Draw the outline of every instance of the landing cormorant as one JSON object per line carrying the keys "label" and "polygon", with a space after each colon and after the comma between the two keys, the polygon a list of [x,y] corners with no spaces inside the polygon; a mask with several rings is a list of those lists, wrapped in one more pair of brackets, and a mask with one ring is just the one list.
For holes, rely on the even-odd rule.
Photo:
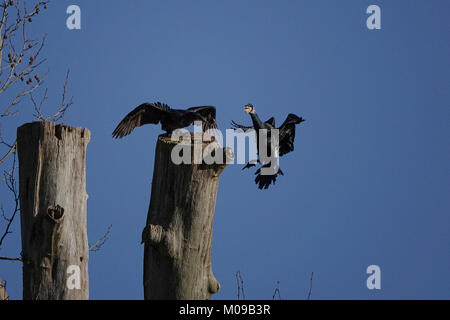
{"label": "landing cormorant", "polygon": [[[244,105],[244,111],[251,116],[253,126],[246,126],[240,125],[232,121],[232,125],[235,129],[237,128],[245,130],[252,129],[256,129],[256,138],[257,142],[258,158],[257,162],[261,163],[261,167],[255,172],[256,177],[255,182],[258,186],[259,189],[267,189],[272,183],[275,184],[278,174],[284,175],[277,163],[275,170],[278,172],[271,175],[261,175],[261,168],[265,167],[266,168],[271,167],[271,163],[265,163],[260,159],[259,132],[260,129],[267,129],[267,150],[266,155],[271,156],[273,155],[277,158],[282,156],[294,150],[295,129],[295,125],[305,121],[303,118],[291,113],[287,117],[283,124],[278,128],[279,132],[279,145],[277,149],[271,147],[271,130],[275,128],[275,120],[273,117],[265,122],[262,122],[257,114],[253,105],[251,104]],[[245,169],[256,166],[255,162],[250,162],[245,165],[243,169]]]}

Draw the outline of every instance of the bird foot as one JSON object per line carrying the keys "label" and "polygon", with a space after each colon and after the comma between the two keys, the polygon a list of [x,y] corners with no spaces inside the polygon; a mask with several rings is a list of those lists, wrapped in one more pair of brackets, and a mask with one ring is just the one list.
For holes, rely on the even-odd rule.
{"label": "bird foot", "polygon": [[251,168],[252,167],[256,166],[256,162],[251,162],[253,161],[249,162],[242,168],[242,170]]}

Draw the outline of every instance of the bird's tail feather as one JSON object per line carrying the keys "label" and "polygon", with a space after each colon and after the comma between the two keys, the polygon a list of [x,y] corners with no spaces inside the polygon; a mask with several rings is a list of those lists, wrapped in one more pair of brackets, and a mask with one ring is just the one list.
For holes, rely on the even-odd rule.
{"label": "bird's tail feather", "polygon": [[272,175],[262,175],[261,172],[261,168],[265,167],[269,167],[269,165],[264,165],[255,172],[256,177],[254,181],[258,186],[259,189],[268,189],[271,184],[275,185],[278,175],[284,175],[283,171],[279,168],[278,169],[277,173],[276,173]]}

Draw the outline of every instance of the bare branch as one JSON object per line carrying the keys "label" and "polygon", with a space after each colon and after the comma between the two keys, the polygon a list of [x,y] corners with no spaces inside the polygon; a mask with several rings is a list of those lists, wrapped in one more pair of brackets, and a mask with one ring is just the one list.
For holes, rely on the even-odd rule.
{"label": "bare branch", "polygon": [[[39,58],[42,50],[45,45],[46,35],[40,40],[28,39],[26,29],[28,24],[32,23],[35,16],[39,14],[40,10],[47,7],[47,1],[36,1],[32,11],[27,10],[26,2],[23,2],[23,9],[20,9],[20,1],[9,1],[3,0],[0,6],[1,10],[0,29],[0,94],[13,87],[12,86],[21,82],[25,83],[27,87],[18,88],[11,101],[8,105],[0,105],[0,118],[15,116],[18,112],[15,108],[23,99],[23,97],[28,95],[38,88],[42,82],[40,77],[37,72],[39,68],[46,60]],[[15,11],[16,18],[9,23],[9,15]],[[18,37],[21,28],[22,40]]]}
{"label": "bare branch", "polygon": [[107,230],[104,235],[100,238],[93,244],[89,246],[89,251],[94,252],[99,251],[102,247],[109,239],[110,234],[112,226],[113,225],[109,225],[109,226],[107,229]]}
{"label": "bare branch", "polygon": [[[0,164],[4,162],[9,156],[11,154],[14,152],[15,152],[16,148],[16,142],[14,142],[14,143],[11,147],[10,145],[10,150],[7,152],[5,156],[3,156],[0,160]],[[4,144],[6,144],[5,142]]]}
{"label": "bare branch", "polygon": [[240,272],[239,269],[236,273],[237,288],[238,288],[237,298],[239,301],[242,293],[242,300],[246,300],[245,299],[244,282]]}
{"label": "bare branch", "polygon": [[[47,59],[41,57],[42,51],[46,43],[46,35],[39,39],[28,38],[28,28],[35,20],[43,9],[47,8],[48,1],[34,0],[21,1],[17,0],[0,0],[0,119],[14,116],[20,111],[18,106],[27,96],[31,96],[42,84],[48,73],[39,74],[40,69]],[[0,182],[4,182],[11,194],[11,208],[6,209],[0,203],[0,221],[1,225],[0,242],[0,248],[4,243],[7,235],[12,233],[12,226],[20,210],[19,193],[17,185],[17,150],[16,141],[5,141],[0,133],[0,164],[3,168],[3,177],[0,178]],[[58,109],[57,117],[62,118],[68,107],[72,102],[66,103],[65,101],[67,82],[67,75],[63,95],[63,107]],[[22,261],[21,258],[0,257],[0,260],[13,261]],[[45,91],[44,98],[38,106],[40,111],[47,96],[47,91]]]}
{"label": "bare branch", "polygon": [[3,219],[7,222],[6,227],[4,232],[0,238],[0,247],[1,247],[6,236],[11,233],[10,229],[15,218],[18,212],[20,211],[19,198],[15,176],[15,171],[17,167],[16,164],[17,157],[16,156],[16,151],[14,151],[13,161],[12,165],[11,170],[4,172],[4,180],[6,185],[13,195],[14,207],[12,213],[9,218],[6,215],[3,207],[1,205],[0,209]]}
{"label": "bare branch", "polygon": [[309,291],[307,296],[307,300],[310,300],[311,295],[312,291],[313,279],[314,272],[311,273],[310,282],[310,286]]}
{"label": "bare branch", "polygon": [[42,106],[43,104],[47,99],[48,88],[47,87],[42,98],[40,102],[38,104],[35,100],[32,93],[29,94],[30,99],[34,107],[36,113],[32,115],[34,116],[36,120],[43,121],[45,121],[45,117],[42,113]]}
{"label": "bare branch", "polygon": [[15,258],[5,257],[1,257],[0,255],[0,260],[10,261],[14,261],[21,262],[23,261],[21,257]]}
{"label": "bare branch", "polygon": [[62,99],[61,103],[58,107],[56,113],[52,114],[54,115],[45,116],[42,111],[42,107],[44,103],[48,97],[48,88],[46,89],[42,98],[38,104],[32,92],[29,95],[31,101],[33,105],[35,113],[33,115],[36,120],[43,121],[52,121],[56,122],[60,120],[64,120],[65,113],[73,103],[73,97],[70,98],[69,101],[66,101],[67,91],[67,86],[68,86],[70,70],[67,70],[63,88]]}
{"label": "bare branch", "polygon": [[64,120],[65,113],[69,107],[73,104],[73,98],[72,96],[68,102],[66,102],[67,87],[69,79],[70,70],[68,68],[66,75],[66,77],[63,89],[62,100],[60,107],[58,109],[57,113],[50,117],[53,121],[57,121],[62,119]]}
{"label": "bare branch", "polygon": [[280,287],[280,281],[277,281],[277,286],[274,293],[272,297],[272,300],[276,300],[275,299],[278,292],[278,296],[279,300],[281,300]]}

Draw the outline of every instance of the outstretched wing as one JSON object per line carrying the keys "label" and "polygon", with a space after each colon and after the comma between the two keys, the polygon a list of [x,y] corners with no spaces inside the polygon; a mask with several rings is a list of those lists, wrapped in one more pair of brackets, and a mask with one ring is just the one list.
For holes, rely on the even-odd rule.
{"label": "outstretched wing", "polygon": [[232,120],[231,123],[232,127],[235,129],[242,129],[244,130],[253,129],[253,126],[247,126],[241,125]]}
{"label": "outstretched wing", "polygon": [[304,119],[293,114],[289,114],[284,122],[279,129],[279,156],[282,156],[294,150],[295,128],[296,125],[304,121]]}
{"label": "outstretched wing", "polygon": [[161,119],[161,115],[171,110],[168,105],[158,102],[156,103],[144,103],[138,106],[125,117],[119,124],[115,129],[112,134],[113,138],[121,138],[128,135],[136,128],[141,126],[145,124],[157,124]]}
{"label": "outstretched wing", "polygon": [[203,131],[207,131],[209,129],[217,129],[216,116],[216,108],[213,106],[195,106],[197,107],[193,107],[186,109],[197,113],[198,113],[206,119],[206,123],[205,121],[202,126]]}
{"label": "outstretched wing", "polygon": [[[231,124],[234,129],[244,129],[242,130],[254,129],[254,127],[252,126],[247,126],[241,125],[235,122],[236,121],[231,121]],[[265,122],[265,123],[271,125],[273,127],[275,127],[275,121],[274,117],[272,117]]]}

